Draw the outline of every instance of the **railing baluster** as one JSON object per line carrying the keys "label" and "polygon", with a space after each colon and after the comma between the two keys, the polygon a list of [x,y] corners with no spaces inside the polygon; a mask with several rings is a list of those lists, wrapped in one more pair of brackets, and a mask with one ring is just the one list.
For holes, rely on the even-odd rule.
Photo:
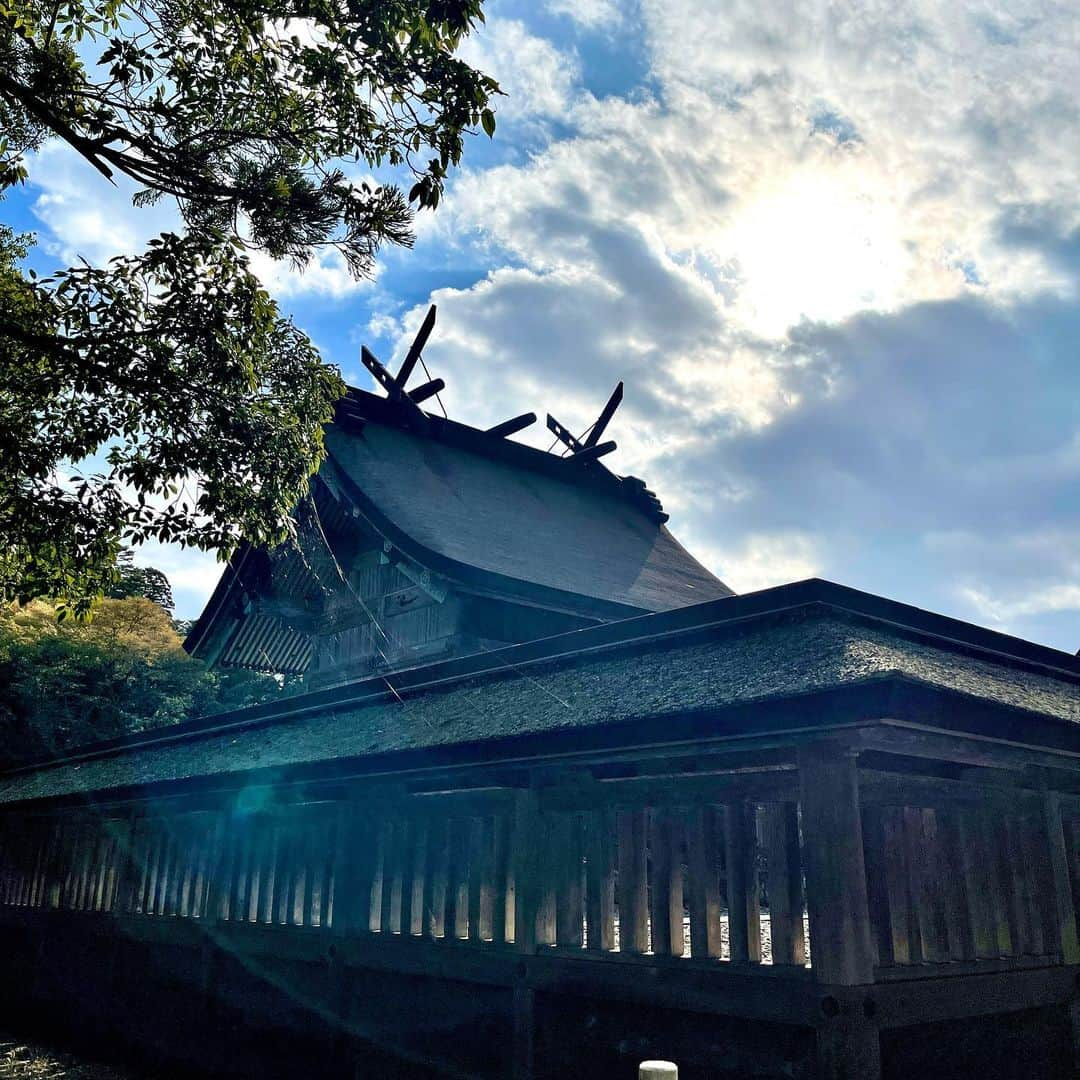
{"label": "railing baluster", "polygon": [[681,956],[683,952],[683,884],[681,858],[681,841],[677,820],[671,811],[654,809],[649,812],[650,922],[652,952],[657,955]]}
{"label": "railing baluster", "polygon": [[492,942],[504,945],[507,941],[508,906],[514,901],[508,890],[510,870],[510,848],[509,839],[510,821],[504,813],[497,813],[492,820],[492,856],[493,878],[491,925]]}
{"label": "railing baluster", "polygon": [[619,912],[620,952],[643,955],[649,949],[646,834],[646,813],[644,809],[618,810],[618,871],[619,875],[617,891]]}
{"label": "railing baluster", "polygon": [[[775,803],[764,806],[764,843],[766,854],[772,960],[774,964],[806,965],[806,954],[803,915],[802,873],[798,831],[797,809],[795,803]],[[879,936],[891,962],[891,939],[886,908],[880,921]],[[884,894],[884,880],[877,863],[873,871],[867,866],[868,877],[876,881],[879,896]],[[881,844],[880,822],[876,822],[871,839],[876,854]]]}
{"label": "railing baluster", "polygon": [[590,950],[609,952],[615,948],[615,907],[614,903],[615,881],[614,859],[615,833],[613,814],[603,809],[593,809],[586,814],[586,890],[587,946]]}
{"label": "railing baluster", "polygon": [[709,805],[690,810],[687,820],[688,877],[691,956],[697,959],[721,957],[721,906],[718,875],[716,810]]}
{"label": "railing baluster", "polygon": [[755,809],[752,804],[730,803],[724,807],[726,887],[729,918],[729,952],[731,961],[758,963],[761,959],[760,912],[755,854]]}

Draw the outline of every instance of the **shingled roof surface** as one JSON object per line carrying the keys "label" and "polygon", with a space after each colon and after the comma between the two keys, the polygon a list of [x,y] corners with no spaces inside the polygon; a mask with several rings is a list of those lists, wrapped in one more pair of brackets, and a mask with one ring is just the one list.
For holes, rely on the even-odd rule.
{"label": "shingled roof surface", "polygon": [[[438,665],[408,672],[392,693],[380,680],[368,680],[333,696],[308,695],[229,717],[230,729],[190,731],[152,745],[132,745],[0,777],[0,803],[45,798],[236,773],[535,735],[562,736],[626,722],[791,698],[896,677],[979,701],[1073,724],[1080,722],[1080,668],[1070,656],[977,629],[967,642],[868,617],[826,598],[874,598],[822,582],[809,582],[580,632],[475,658],[487,671],[448,678]],[[967,625],[927,615],[927,619],[962,629]],[[1002,652],[1012,641],[1018,648],[1018,657]],[[167,728],[150,737],[171,735]]]}
{"label": "shingled roof surface", "polygon": [[[471,570],[489,578],[482,583],[498,589],[497,581],[520,582],[643,611],[660,611],[732,595],[732,591],[690,555],[640,503],[624,494],[613,476],[607,486],[591,482],[585,467],[445,422],[434,425],[423,435],[386,423],[365,423],[359,430],[336,423],[327,430],[326,443],[333,474],[344,473],[353,492],[400,536],[413,542],[418,560],[450,575],[468,581]],[[458,440],[470,437],[468,447]]]}

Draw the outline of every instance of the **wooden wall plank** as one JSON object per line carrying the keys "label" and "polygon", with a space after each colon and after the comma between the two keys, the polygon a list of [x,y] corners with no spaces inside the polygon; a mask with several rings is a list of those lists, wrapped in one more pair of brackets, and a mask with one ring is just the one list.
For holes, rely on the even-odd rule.
{"label": "wooden wall plank", "polygon": [[1043,816],[1025,814],[1019,820],[1023,864],[1024,892],[1033,955],[1045,955],[1053,951],[1047,942],[1047,935],[1052,919],[1050,908],[1054,887],[1052,879]]}
{"label": "wooden wall plank", "polygon": [[1001,816],[999,833],[1004,861],[1003,866],[1010,934],[1014,955],[1032,955],[1034,951],[1027,893],[1028,887],[1023,863],[1024,849],[1020,821],[1012,814]]}
{"label": "wooden wall plank", "polygon": [[469,863],[468,858],[468,819],[455,817],[448,820],[448,866],[446,880],[446,897],[444,927],[444,939],[449,940],[459,940],[467,936]]}
{"label": "wooden wall plank", "polygon": [[979,815],[972,808],[961,808],[956,811],[956,823],[958,850],[958,866],[963,883],[974,959],[998,957],[996,916],[992,880],[994,876],[991,855]]}
{"label": "wooden wall plank", "polygon": [[[868,900],[875,953],[875,964],[888,967],[894,963],[891,915],[889,901],[884,836],[883,807],[876,805],[868,805],[864,802],[862,810],[864,862],[866,867]],[[770,905],[772,897],[771,864],[770,859]],[[775,929],[774,925],[774,950],[775,954]]]}
{"label": "wooden wall plank", "polygon": [[1011,882],[1008,861],[1008,847],[1003,816],[988,807],[980,807],[979,813],[987,854],[987,863],[991,868],[990,883],[992,906],[998,950],[997,955],[1007,957],[1019,953],[1010,900]]}
{"label": "wooden wall plank", "polygon": [[943,881],[945,901],[944,909],[950,960],[971,961],[977,959],[977,948],[973,918],[973,903],[969,891],[969,876],[965,868],[967,856],[964,851],[965,833],[962,821],[963,812],[960,807],[937,810],[939,849],[937,872]]}
{"label": "wooden wall plank", "polygon": [[273,849],[274,863],[270,882],[271,886],[268,897],[268,901],[270,912],[268,920],[278,925],[288,923],[288,907],[289,881],[291,873],[291,842],[289,826],[280,818],[274,822],[274,842]]}
{"label": "wooden wall plank", "polygon": [[376,831],[366,804],[362,803],[353,791],[338,804],[335,811],[336,825],[336,842],[334,855],[332,929],[335,936],[371,931],[372,897],[377,869],[378,849]]}
{"label": "wooden wall plank", "polygon": [[537,828],[534,836],[526,841],[534,847],[533,886],[536,892],[535,938],[537,945],[551,945],[556,943],[557,935],[558,871],[560,860],[556,830],[558,814],[538,808],[537,817]]}
{"label": "wooden wall plank", "polygon": [[327,815],[320,824],[320,848],[321,852],[320,867],[320,888],[318,900],[318,926],[325,929],[330,926],[336,844],[337,822],[335,817]]}
{"label": "wooden wall plank", "polygon": [[406,823],[403,819],[388,817],[384,824],[380,916],[379,928],[383,934],[399,933],[401,928],[401,887],[403,854],[407,846],[407,839],[405,835]]}

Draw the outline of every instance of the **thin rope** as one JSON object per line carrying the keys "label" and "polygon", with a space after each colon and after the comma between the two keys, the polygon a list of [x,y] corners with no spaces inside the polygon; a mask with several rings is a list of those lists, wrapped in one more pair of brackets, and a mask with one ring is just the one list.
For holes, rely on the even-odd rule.
{"label": "thin rope", "polygon": [[[448,419],[448,415],[439,393],[437,392],[435,396],[444,417]],[[418,359],[429,381],[431,380],[431,375],[421,354]]]}

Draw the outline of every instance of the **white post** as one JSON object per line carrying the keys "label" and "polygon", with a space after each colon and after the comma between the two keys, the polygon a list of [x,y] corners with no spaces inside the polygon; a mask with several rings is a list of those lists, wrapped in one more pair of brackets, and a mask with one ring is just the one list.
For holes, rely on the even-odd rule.
{"label": "white post", "polygon": [[655,1060],[642,1062],[639,1067],[639,1080],[678,1080],[678,1070],[677,1065],[671,1062]]}

